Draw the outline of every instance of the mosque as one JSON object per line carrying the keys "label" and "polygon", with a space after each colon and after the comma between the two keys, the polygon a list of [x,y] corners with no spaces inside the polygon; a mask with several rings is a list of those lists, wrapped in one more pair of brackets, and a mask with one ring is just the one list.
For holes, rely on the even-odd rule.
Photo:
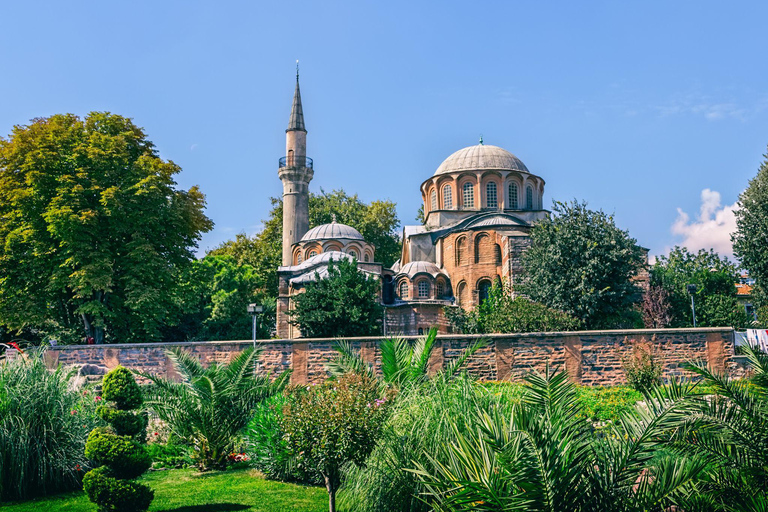
{"label": "mosque", "polygon": [[500,279],[514,284],[521,271],[521,256],[530,243],[529,234],[532,224],[549,214],[543,207],[544,179],[530,172],[519,158],[504,149],[483,143],[458,150],[443,161],[433,174],[422,183],[420,189],[423,202],[424,225],[403,227],[401,258],[389,269],[376,262],[375,248],[354,227],[334,222],[309,229],[308,186],[314,174],[313,161],[306,154],[306,131],[297,72],[296,85],[286,138],[286,153],[279,161],[278,175],[283,184],[283,210],[282,265],[278,268],[279,290],[277,305],[277,337],[285,339],[300,338],[300,330],[289,322],[292,299],[307,283],[328,275],[327,267],[330,260],[355,259],[358,263],[358,270],[379,279],[382,283],[380,297],[385,312],[384,334],[420,334],[436,325],[440,332],[450,332],[450,326],[444,314],[444,306],[459,306],[470,310],[485,299],[493,282]]}

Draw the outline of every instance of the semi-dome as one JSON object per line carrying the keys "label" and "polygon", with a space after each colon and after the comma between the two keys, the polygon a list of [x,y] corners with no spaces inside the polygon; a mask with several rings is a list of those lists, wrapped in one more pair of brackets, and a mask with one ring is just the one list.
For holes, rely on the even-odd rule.
{"label": "semi-dome", "polygon": [[481,144],[464,148],[455,152],[443,161],[436,171],[435,175],[445,174],[457,171],[493,169],[500,170],[511,170],[525,172],[529,172],[527,168],[520,159],[505,149],[491,145]]}
{"label": "semi-dome", "polygon": [[333,222],[317,226],[309,230],[301,239],[302,242],[318,240],[341,240],[345,239],[352,240],[365,240],[359,231],[348,225]]}

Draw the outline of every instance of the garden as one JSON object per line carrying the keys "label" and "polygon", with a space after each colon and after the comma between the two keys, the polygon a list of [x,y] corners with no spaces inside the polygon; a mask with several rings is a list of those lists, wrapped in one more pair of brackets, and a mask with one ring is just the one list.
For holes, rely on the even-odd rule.
{"label": "garden", "polygon": [[746,348],[751,374],[737,381],[692,364],[693,380],[660,382],[657,363],[647,354],[635,353],[624,362],[628,386],[593,388],[576,386],[558,368],[530,374],[521,382],[479,382],[462,371],[466,363],[484,343],[480,341],[436,374],[429,371],[429,356],[435,344],[434,330],[414,343],[390,338],[380,343],[381,366],[375,371],[343,340],[327,366],[329,380],[305,386],[289,386],[289,372],[275,377],[258,373],[259,351],[246,350],[227,364],[205,365],[181,349],[167,352],[181,380],[175,381],[118,367],[94,383],[68,368],[47,369],[41,352],[30,351],[0,363],[0,505],[11,512],[68,510],[77,511],[349,511],[768,511],[768,355]]}

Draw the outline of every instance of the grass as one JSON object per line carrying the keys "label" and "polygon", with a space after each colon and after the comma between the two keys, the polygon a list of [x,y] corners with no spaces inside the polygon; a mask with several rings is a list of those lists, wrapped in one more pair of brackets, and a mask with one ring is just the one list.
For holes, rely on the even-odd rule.
{"label": "grass", "polygon": [[[199,473],[191,469],[150,472],[139,479],[153,488],[156,494],[149,510],[156,512],[233,512],[237,511],[268,512],[299,511],[304,512],[325,512],[328,508],[325,488],[289,484],[265,480],[255,471],[246,469],[217,472]],[[95,512],[96,508],[81,491],[77,491],[23,502],[7,503],[2,504],[3,512],[50,512],[57,511],[78,512]]]}

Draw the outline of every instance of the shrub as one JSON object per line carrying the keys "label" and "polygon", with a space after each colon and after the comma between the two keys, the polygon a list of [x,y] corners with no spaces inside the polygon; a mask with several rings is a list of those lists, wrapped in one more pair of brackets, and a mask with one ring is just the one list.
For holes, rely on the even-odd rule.
{"label": "shrub", "polygon": [[182,378],[182,382],[174,382],[152,374],[139,373],[155,384],[148,391],[147,405],[151,407],[160,419],[166,423],[175,437],[193,447],[195,461],[201,471],[213,468],[225,468],[228,463],[228,456],[239,447],[243,431],[248,424],[257,405],[263,400],[281,391],[285,386],[289,377],[289,372],[284,372],[271,383],[268,375],[257,375],[256,371],[259,352],[248,348],[226,365],[214,363],[205,368],[197,358],[182,350],[167,351],[167,355]]}
{"label": "shrub", "polygon": [[111,428],[96,428],[89,434],[85,449],[86,456],[101,466],[91,471],[84,477],[83,487],[90,500],[98,505],[100,511],[131,512],[141,512],[147,510],[153,498],[153,492],[148,486],[131,481],[146,471],[151,465],[152,460],[143,442],[136,441],[136,437],[144,441],[144,436],[140,436],[146,426],[146,419],[131,411],[142,404],[141,392],[130,371],[123,367],[119,366],[103,377],[102,397],[113,402],[108,406],[102,406],[97,410],[103,419],[111,424]]}
{"label": "shrub", "polygon": [[643,345],[634,343],[629,354],[622,358],[622,367],[628,384],[636,390],[642,392],[647,390],[660,383],[663,370],[663,365],[656,353],[656,349],[651,345]]}
{"label": "shrub", "polygon": [[362,465],[375,446],[392,398],[383,393],[378,383],[367,375],[347,374],[334,381],[329,381],[317,386],[308,386],[305,391],[294,394],[286,405],[284,411],[285,438],[292,453],[296,454],[301,466],[322,475],[329,495],[329,511],[334,512],[336,492],[341,481],[341,468],[347,464]]}
{"label": "shrub", "polygon": [[75,372],[59,367],[51,372],[45,365],[42,352],[27,351],[26,355],[0,362],[0,501],[24,499],[79,487],[84,472],[91,468],[83,452],[88,432],[101,423],[95,413],[98,404],[96,395],[88,389],[76,385]]}

